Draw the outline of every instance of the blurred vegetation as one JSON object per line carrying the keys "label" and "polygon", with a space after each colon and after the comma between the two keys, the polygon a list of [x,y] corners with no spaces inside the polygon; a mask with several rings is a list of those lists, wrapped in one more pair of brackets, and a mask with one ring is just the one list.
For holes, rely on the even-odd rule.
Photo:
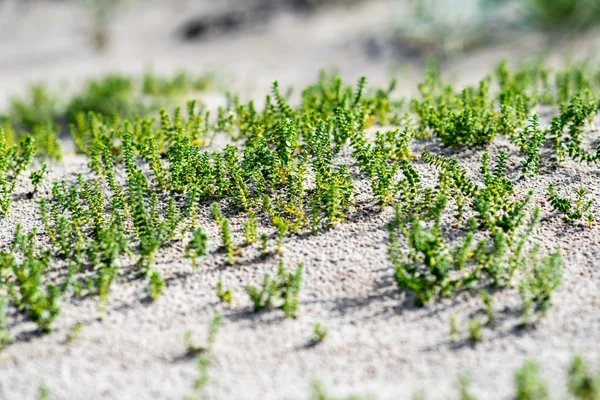
{"label": "blurred vegetation", "polygon": [[505,41],[508,37],[534,30],[545,33],[549,42],[562,37],[571,37],[594,28],[600,23],[600,0],[395,0],[395,21],[397,34],[401,42],[407,47],[430,53],[443,54],[459,53],[497,41]]}
{"label": "blurred vegetation", "polygon": [[576,33],[589,29],[600,23],[600,1],[596,0],[519,0],[523,7],[528,18],[538,27],[546,31],[552,31],[559,30]]}

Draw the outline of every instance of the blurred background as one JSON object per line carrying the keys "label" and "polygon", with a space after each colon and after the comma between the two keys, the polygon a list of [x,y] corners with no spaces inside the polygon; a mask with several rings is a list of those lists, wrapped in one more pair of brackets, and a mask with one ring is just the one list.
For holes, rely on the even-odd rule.
{"label": "blurred background", "polygon": [[479,79],[505,56],[512,63],[541,60],[551,63],[596,62],[595,50],[600,42],[600,0],[0,0],[0,108],[8,104],[8,98],[25,90],[27,83],[43,81],[52,85],[75,84],[82,79],[112,72],[135,73],[151,70],[157,73],[172,74],[182,69],[194,74],[215,73],[228,88],[246,93],[265,92],[276,79],[288,86],[301,85],[316,78],[319,68],[336,69],[343,77],[353,80],[365,74],[373,84],[384,84],[392,74],[400,77],[400,89],[409,92],[415,89],[426,62],[432,58],[439,60],[444,74],[457,81],[469,83]]}

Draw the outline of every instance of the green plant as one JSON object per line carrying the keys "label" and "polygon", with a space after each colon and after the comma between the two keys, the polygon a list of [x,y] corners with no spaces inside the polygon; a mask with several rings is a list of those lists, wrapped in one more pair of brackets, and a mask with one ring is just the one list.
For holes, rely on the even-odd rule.
{"label": "green plant", "polygon": [[258,237],[257,230],[257,221],[254,212],[250,211],[248,214],[248,219],[245,224],[245,242],[247,246],[256,242]]}
{"label": "green plant", "polygon": [[154,271],[149,274],[149,285],[150,283],[149,289],[150,295],[153,300],[156,300],[160,295],[164,294],[165,288],[165,283],[163,279],[159,273]]}
{"label": "green plant", "polygon": [[208,246],[208,235],[200,228],[194,230],[192,239],[188,243],[185,248],[186,252],[186,257],[192,260],[193,271],[197,271],[197,260],[207,254]]}
{"label": "green plant", "polygon": [[597,373],[595,377],[590,375],[587,365],[581,356],[575,356],[571,362],[568,372],[568,386],[569,392],[574,398],[584,400],[594,400],[600,398],[600,375]]}
{"label": "green plant", "polygon": [[549,398],[548,388],[540,375],[540,369],[538,364],[532,361],[526,361],[520,369],[515,374],[515,383],[516,389],[515,400],[541,400]]}
{"label": "green plant", "polygon": [[185,345],[187,350],[189,354],[193,354],[195,355],[203,353],[212,353],[214,346],[218,333],[222,323],[222,319],[221,315],[217,314],[213,317],[210,325],[208,333],[207,342],[207,346],[199,346],[195,345],[192,341],[192,335],[191,331],[186,331],[184,339]]}
{"label": "green plant", "polygon": [[236,261],[235,254],[236,256],[236,251],[233,240],[230,228],[229,222],[226,218],[222,219],[220,225],[221,231],[222,249],[226,252],[228,259],[228,264],[234,264]]}
{"label": "green plant", "polygon": [[303,268],[302,264],[298,265],[294,273],[287,273],[283,263],[280,259],[278,266],[278,280],[271,279],[268,274],[264,274],[263,287],[259,289],[253,286],[246,286],[246,291],[252,301],[254,310],[256,312],[273,307],[282,309],[286,317],[292,318],[297,316],[299,305],[298,298],[301,287]]}
{"label": "green plant", "polygon": [[527,274],[526,278],[520,283],[519,290],[523,305],[523,319],[522,324],[525,325],[529,323],[529,318],[533,312],[538,311],[545,314],[551,304],[551,296],[554,290],[562,283],[563,261],[558,251],[551,255],[540,260],[537,254],[539,249],[536,247],[531,252],[532,265]]}
{"label": "green plant", "polygon": [[38,391],[38,400],[49,400],[50,398],[50,392],[48,388],[43,384],[39,386]]}
{"label": "green plant", "polygon": [[261,242],[260,251],[262,256],[265,256],[269,254],[268,247],[268,238],[267,234],[262,233],[260,237]]}
{"label": "green plant", "polygon": [[578,220],[585,216],[589,226],[595,224],[595,216],[590,210],[593,204],[593,200],[584,200],[585,196],[590,193],[583,187],[579,187],[575,192],[576,197],[575,204],[572,204],[571,201],[565,198],[561,198],[556,192],[555,185],[551,182],[548,187],[547,195],[547,199],[554,209],[564,215],[566,221]]}
{"label": "green plant", "polygon": [[480,297],[485,307],[485,313],[487,318],[486,325],[493,325],[496,319],[496,314],[493,306],[492,299],[490,295],[487,291],[482,290],[481,292],[480,290]]}
{"label": "green plant", "polygon": [[459,377],[459,399],[462,400],[476,400],[475,396],[472,395],[470,391],[470,381],[468,375],[464,374],[460,374]]}
{"label": "green plant", "polygon": [[45,162],[38,171],[33,171],[30,175],[31,182],[34,187],[34,190],[31,196],[35,195],[35,193],[37,193],[39,185],[42,183],[44,176],[47,172],[47,165]]}
{"label": "green plant", "polygon": [[483,336],[482,328],[482,324],[480,319],[475,319],[470,321],[469,322],[468,326],[469,334],[469,341],[474,344],[482,340]]}
{"label": "green plant", "polygon": [[525,9],[529,18],[543,30],[551,31],[576,32],[586,30],[594,26],[597,22],[597,18],[600,14],[600,10],[597,3],[580,0],[559,0],[550,2],[546,2],[542,0],[521,0],[521,4]]}
{"label": "green plant", "polygon": [[452,315],[450,318],[450,339],[452,342],[456,342],[459,340],[460,336],[460,332],[458,323],[456,315]]}
{"label": "green plant", "polygon": [[217,282],[216,289],[217,295],[220,301],[225,303],[228,304],[229,308],[232,308],[233,302],[233,296],[231,290],[224,290],[223,287],[222,283],[220,280]]}
{"label": "green plant", "polygon": [[289,228],[289,222],[279,217],[274,217],[273,220],[273,224],[277,229],[277,245],[276,252],[280,255],[282,252],[282,244],[285,236],[288,232]]}
{"label": "green plant", "polygon": [[328,328],[323,324],[319,322],[318,322],[314,325],[313,330],[312,343],[319,344],[317,343],[321,343],[326,339],[328,332]]}
{"label": "green plant", "polygon": [[69,342],[73,342],[79,339],[81,335],[81,331],[83,326],[81,322],[77,322],[72,328],[70,332],[66,335],[66,341]]}
{"label": "green plant", "polygon": [[210,327],[206,347],[197,346],[192,343],[191,336],[191,332],[187,331],[185,334],[185,343],[188,354],[197,355],[197,364],[199,376],[194,383],[194,395],[186,399],[195,399],[199,398],[202,391],[210,381],[209,371],[211,364],[211,356],[220,326],[222,322],[222,317],[217,313],[213,318]]}

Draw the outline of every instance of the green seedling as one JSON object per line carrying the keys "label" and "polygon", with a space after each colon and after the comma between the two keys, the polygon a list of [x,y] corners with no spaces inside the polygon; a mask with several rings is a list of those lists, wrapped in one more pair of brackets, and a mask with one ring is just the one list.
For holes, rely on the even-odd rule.
{"label": "green seedling", "polygon": [[154,301],[157,300],[160,295],[164,294],[165,290],[165,282],[161,276],[158,272],[152,271],[149,277],[149,290],[150,296]]}
{"label": "green seedling", "polygon": [[220,280],[217,282],[216,289],[217,295],[220,301],[227,304],[229,308],[232,308],[233,304],[233,296],[231,290],[225,290],[224,291],[222,282]]}
{"label": "green seedling", "polygon": [[75,341],[79,339],[81,336],[81,332],[83,325],[81,322],[77,322],[72,328],[70,332],[66,335],[66,341],[70,343]]}
{"label": "green seedling", "polygon": [[206,255],[208,248],[208,235],[200,228],[194,230],[192,238],[186,247],[186,258],[192,259],[192,267],[194,272],[197,271],[197,265],[198,259]]}
{"label": "green seedling", "polygon": [[256,242],[258,237],[257,230],[257,221],[254,212],[250,211],[248,214],[248,219],[245,224],[245,231],[244,229],[245,237],[245,241],[246,245],[250,245]]}
{"label": "green seedling", "polygon": [[532,361],[526,361],[522,367],[516,372],[515,377],[516,394],[514,398],[517,400],[541,400],[549,398],[549,393],[546,384],[541,376],[539,365]]}
{"label": "green seedling", "polygon": [[314,325],[313,330],[312,343],[319,344],[317,343],[322,343],[326,339],[328,332],[328,328],[323,324],[319,322],[318,322]]}
{"label": "green seedling", "polygon": [[212,353],[216,340],[222,321],[222,317],[217,313],[213,318],[208,332],[207,345],[205,346],[199,346],[194,344],[192,340],[192,331],[185,331],[184,341],[188,354],[196,355],[206,353]]}
{"label": "green seedling", "polygon": [[471,343],[474,344],[481,341],[483,337],[482,326],[481,320],[479,319],[476,319],[469,321],[468,328],[469,334],[468,338]]}
{"label": "green seedling", "polygon": [[263,285],[261,289],[251,286],[246,286],[246,291],[250,298],[253,304],[253,308],[255,312],[274,307],[282,309],[286,317],[293,318],[297,316],[299,305],[298,298],[301,287],[303,268],[302,264],[299,265],[294,273],[287,273],[281,259],[278,265],[278,280],[271,279],[268,274],[264,274]]}

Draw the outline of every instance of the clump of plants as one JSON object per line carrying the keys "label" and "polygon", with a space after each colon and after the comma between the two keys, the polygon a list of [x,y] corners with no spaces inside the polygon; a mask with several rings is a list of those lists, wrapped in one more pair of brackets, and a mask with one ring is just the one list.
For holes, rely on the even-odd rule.
{"label": "clump of plants", "polygon": [[256,312],[267,309],[274,308],[280,308],[288,318],[293,318],[297,316],[299,309],[299,294],[301,289],[303,270],[303,264],[299,265],[294,272],[286,272],[283,261],[279,260],[277,279],[273,279],[265,273],[262,288],[260,288],[250,285],[246,287],[246,291],[252,302],[254,311]]}

